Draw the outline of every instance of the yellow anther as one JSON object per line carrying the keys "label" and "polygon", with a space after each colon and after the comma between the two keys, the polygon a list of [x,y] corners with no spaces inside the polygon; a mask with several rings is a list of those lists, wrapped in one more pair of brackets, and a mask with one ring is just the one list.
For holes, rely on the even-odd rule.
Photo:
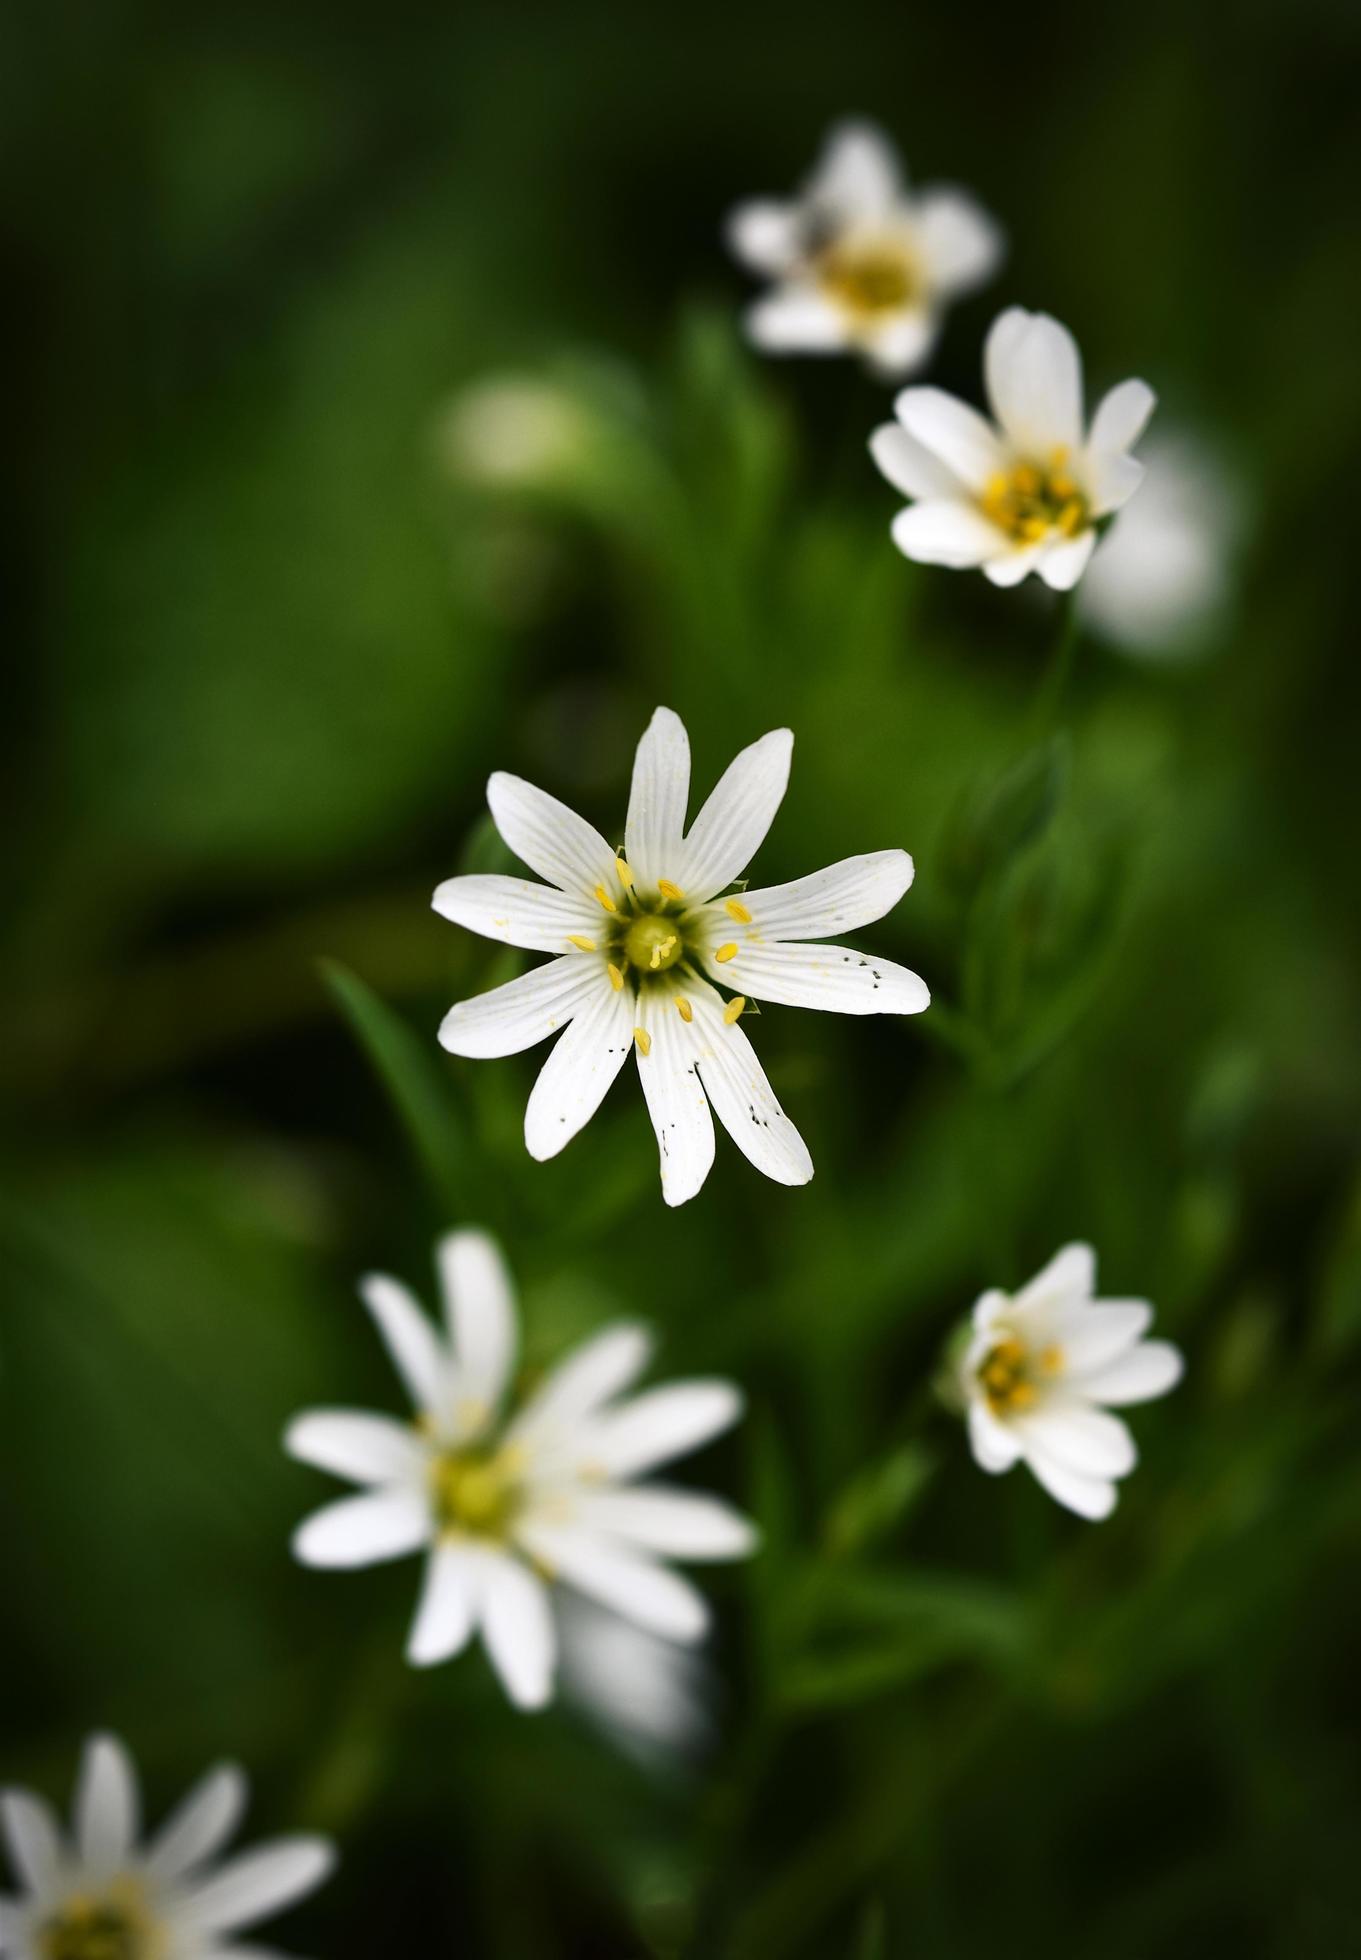
{"label": "yellow anther", "polygon": [[1078,487],[1074,479],[1069,475],[1061,473],[1050,477],[1049,483],[1049,491],[1052,497],[1060,502],[1076,496]]}
{"label": "yellow anther", "polygon": [[1012,473],[1010,489],[1023,496],[1037,496],[1043,487],[1043,479],[1038,469],[1029,463],[1018,465]]}
{"label": "yellow anther", "polygon": [[616,991],[622,990],[624,983],[624,976],[620,968],[612,963],[608,963],[607,969],[612,988]]}
{"label": "yellow anther", "polygon": [[693,1010],[688,1000],[682,996],[675,996],[675,1005],[683,1021],[687,1024],[691,1023],[693,1018]]}
{"label": "yellow anther", "polygon": [[746,998],[742,996],[735,996],[726,1004],[723,1014],[724,1022],[729,1026],[734,1025],[742,1013],[746,1005]]}
{"label": "yellow anther", "polygon": [[635,1027],[633,1032],[639,1053],[646,1058],[651,1052],[652,1039],[649,1033],[643,1027]]}
{"label": "yellow anther", "polygon": [[1061,470],[1067,462],[1071,452],[1068,444],[1057,444],[1051,451],[1051,470]]}
{"label": "yellow anther", "polygon": [[1030,517],[1022,519],[1019,527],[1022,538],[1027,541],[1038,542],[1047,536],[1049,528],[1047,521],[1042,517]]}
{"label": "yellow anther", "polygon": [[616,856],[615,863],[616,871],[622,885],[626,890],[632,887],[634,880],[634,875],[630,867],[622,857]]}
{"label": "yellow anther", "polygon": [[612,896],[608,893],[603,885],[596,885],[594,896],[603,908],[610,913],[616,913],[618,908]]}
{"label": "yellow anther", "polygon": [[725,901],[725,911],[738,923],[747,924],[751,923],[752,915],[745,905],[735,898],[730,898]]}
{"label": "yellow anther", "polygon": [[1063,507],[1057,517],[1058,528],[1071,537],[1077,535],[1084,527],[1086,520],[1086,509],[1081,499],[1073,496]]}
{"label": "yellow anther", "polygon": [[726,963],[735,957],[739,949],[736,943],[728,942],[717,949],[714,955],[715,960],[720,963]]}
{"label": "yellow anther", "polygon": [[596,941],[582,935],[573,934],[568,936],[569,942],[584,952],[594,952],[596,948]]}
{"label": "yellow anther", "polygon": [[665,879],[658,879],[658,891],[665,898],[672,901],[681,901],[684,897],[684,892],[672,881]]}
{"label": "yellow anther", "polygon": [[1038,1357],[1038,1365],[1043,1372],[1053,1375],[1062,1371],[1064,1364],[1064,1352],[1059,1344],[1050,1344],[1041,1351]]}
{"label": "yellow anther", "polygon": [[1010,485],[1007,475],[1003,472],[997,472],[990,477],[984,494],[987,499],[993,501],[1003,500],[1007,497]]}

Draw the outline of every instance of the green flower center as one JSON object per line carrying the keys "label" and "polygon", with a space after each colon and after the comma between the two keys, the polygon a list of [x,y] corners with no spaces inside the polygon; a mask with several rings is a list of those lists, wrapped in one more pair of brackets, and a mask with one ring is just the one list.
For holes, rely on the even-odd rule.
{"label": "green flower center", "polygon": [[149,1960],[152,1950],[143,1917],[110,1900],[77,1898],[68,1902],[59,1914],[45,1922],[37,1931],[37,1951],[42,1960]]}
{"label": "green flower center", "polygon": [[436,1459],[432,1472],[433,1493],[440,1530],[496,1540],[505,1539],[519,1511],[522,1499],[520,1454],[511,1448],[451,1451]]}
{"label": "green flower center", "polygon": [[661,914],[642,913],[635,917],[629,925],[623,939],[623,952],[629,964],[640,973],[657,973],[673,967],[683,956],[686,947],[678,920]]}

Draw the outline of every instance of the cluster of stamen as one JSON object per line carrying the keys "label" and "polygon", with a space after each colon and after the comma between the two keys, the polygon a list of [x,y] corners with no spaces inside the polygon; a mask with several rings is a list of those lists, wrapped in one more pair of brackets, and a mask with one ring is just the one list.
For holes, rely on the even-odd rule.
{"label": "cluster of stamen", "polygon": [[521,1507],[523,1465],[518,1452],[507,1446],[492,1449],[469,1449],[446,1452],[435,1459],[431,1472],[431,1485],[438,1524],[441,1532],[492,1540],[504,1540]]}
{"label": "cluster of stamen", "polygon": [[41,1960],[150,1960],[153,1950],[144,1918],[130,1907],[106,1898],[80,1897],[69,1900],[58,1913],[37,1930],[36,1947]]}
{"label": "cluster of stamen", "polygon": [[1069,452],[1065,445],[1054,448],[1047,467],[1026,460],[992,476],[979,501],[984,514],[1017,543],[1038,543],[1056,530],[1066,537],[1075,537],[1088,528],[1091,519],[1088,501],[1068,467]]}
{"label": "cluster of stamen", "polygon": [[892,236],[880,235],[841,239],[826,246],[814,259],[814,272],[822,293],[854,318],[875,318],[901,310],[920,299],[923,285],[920,268],[905,241]]}
{"label": "cluster of stamen", "polygon": [[1032,1407],[1037,1399],[1037,1378],[1055,1375],[1063,1366],[1062,1350],[1052,1344],[1035,1353],[1012,1332],[998,1339],[977,1368],[977,1377],[992,1414],[999,1416],[1021,1413]]}

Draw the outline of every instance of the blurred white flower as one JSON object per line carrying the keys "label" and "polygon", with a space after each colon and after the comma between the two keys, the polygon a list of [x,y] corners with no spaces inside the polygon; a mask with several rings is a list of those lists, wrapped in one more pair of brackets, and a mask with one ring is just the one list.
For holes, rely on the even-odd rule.
{"label": "blurred white flower", "polygon": [[567,388],[533,375],[507,374],[486,377],[463,388],[445,407],[437,424],[436,443],[440,458],[453,475],[479,485],[502,489],[548,487],[577,469],[596,437],[592,420],[578,399]]}
{"label": "blurred white flower", "polygon": [[696,1650],[649,1632],[605,1610],[582,1595],[563,1589],[556,1600],[563,1693],[624,1753],[652,1768],[683,1759],[703,1749],[713,1735],[704,1664]]}
{"label": "blurred white flower", "polygon": [[1157,1398],[1177,1384],[1184,1369],[1179,1351],[1168,1342],[1143,1340],[1154,1314],[1145,1301],[1095,1301],[1095,1260],[1091,1247],[1077,1243],[1064,1248],[1017,1296],[990,1290],[973,1309],[973,1337],[963,1354],[960,1372],[974,1457],[983,1469],[998,1474],[1024,1460],[1043,1487],[1061,1504],[1090,1520],[1108,1516],[1116,1502],[1115,1480],[1129,1474],[1138,1459],[1127,1424],[1106,1410]]}
{"label": "blurred white flower", "polygon": [[996,586],[1015,586],[1033,569],[1053,589],[1068,590],[1080,580],[1097,541],[1099,521],[1122,507],[1140,485],[1144,468],[1128,454],[1156,404],[1152,390],[1141,380],[1128,380],[1107,393],[1085,431],[1081,358],[1068,330],[1049,316],[1012,308],[1000,315],[989,332],[985,352],[985,382],[996,426],[963,402],[936,388],[912,386],[895,401],[896,422],[876,429],[869,446],[877,465],[894,486],[915,501],[893,521],[893,539],[909,559],[956,568],[979,567]]}
{"label": "blurred white flower", "polygon": [[1002,242],[998,226],[966,192],[953,186],[930,186],[915,194],[907,189],[898,155],[882,131],[868,122],[851,121],[833,128],[812,176],[793,201],[756,200],[739,205],[727,222],[730,249],[752,270],[775,281],[774,289],[749,310],[747,329],[755,345],[774,353],[827,353],[856,349],[885,376],[905,374],[925,362],[936,339],[945,305],[985,281],[1001,260]]}
{"label": "blurred white flower", "polygon": [[1222,611],[1229,595],[1233,552],[1239,527],[1240,510],[1226,471],[1203,445],[1180,433],[1150,440],[1143,453],[1146,475],[1138,494],[1099,546],[1082,587],[1082,616],[1104,637],[1144,656],[1170,658],[1195,650]]}
{"label": "blurred white flower", "polygon": [[[452,1008],[439,1030],[443,1047],[460,1056],[489,1057],[519,1052],[562,1031],[531,1093],[525,1120],[526,1145],[539,1161],[556,1155],[593,1115],[632,1048],[660,1149],[663,1196],[673,1206],[695,1196],[714,1161],[713,1111],[754,1166],[784,1185],[807,1183],[813,1168],[806,1146],[780,1106],[738,1021],[748,998],[855,1014],[919,1012],[930,1003],[924,982],[901,966],[841,946],[803,943],[881,918],[912,882],[912,859],[901,849],[855,857],[787,885],[724,897],[763,840],[786,790],[793,739],[788,729],[773,731],[737,755],[686,833],[690,770],[689,738],[678,716],[659,707],[638,746],[625,829],[625,855],[619,855],[593,827],[556,799],[516,777],[496,773],[487,786],[492,813],[503,839],[547,884],[494,875],[458,876],[440,885],[432,902],[441,915],[485,936],[558,956],[521,977]],[[709,982],[747,989],[726,1002]]]}
{"label": "blurred white flower", "polygon": [[244,1960],[265,1950],[237,1944],[236,1933],[294,1903],[326,1879],[335,1862],[331,1844],[318,1836],[278,1839],[219,1863],[219,1855],[239,1823],[246,1802],[247,1784],[238,1768],[223,1765],[207,1774],[144,1848],[139,1848],[140,1800],[136,1769],[122,1745],[110,1736],[94,1736],[86,1745],[75,1794],[73,1839],[69,1842],[48,1805],[35,1794],[11,1788],[0,1799],[0,1815],[23,1896],[0,1900],[0,1950],[11,1960]]}
{"label": "blurred white flower", "polygon": [[331,1504],[301,1525],[293,1544],[305,1564],[351,1569],[421,1551],[428,1555],[424,1587],[406,1651],[412,1665],[436,1664],[457,1654],[478,1630],[509,1697],[521,1708],[541,1707],[551,1698],[558,1648],[549,1587],[558,1578],[650,1631],[677,1641],[697,1641],[709,1622],[703,1597],[661,1561],[668,1557],[710,1561],[744,1557],[755,1547],[752,1526],[716,1498],[634,1480],[657,1465],[691,1451],[731,1425],[741,1413],[741,1393],[728,1382],[695,1380],[621,1399],[649,1360],[650,1337],[632,1323],[610,1326],[578,1349],[513,1413],[504,1407],[518,1342],[510,1278],[494,1241],[479,1231],[458,1231],[437,1247],[446,1327],[437,1331],[407,1289],[386,1275],[367,1278],[361,1292],[418,1413],[414,1424],[382,1415],[339,1410],[306,1412],[289,1425],[285,1445],[296,1458],[365,1486],[364,1494]]}

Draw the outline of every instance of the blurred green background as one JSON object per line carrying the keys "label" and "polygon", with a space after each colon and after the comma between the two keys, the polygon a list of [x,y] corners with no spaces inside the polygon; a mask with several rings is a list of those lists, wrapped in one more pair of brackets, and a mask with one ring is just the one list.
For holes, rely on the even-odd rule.
{"label": "blurred green background", "polygon": [[[0,26],[5,255],[25,300],[10,314],[8,554],[17,661],[6,723],[3,1310],[0,1320],[0,1777],[63,1793],[88,1727],[124,1733],[162,1810],[210,1758],[238,1754],[257,1775],[253,1828],[326,1827],[343,1840],[341,1873],[277,1937],[324,1960],[419,1950],[497,1960],[640,1960],[1361,1954],[1354,1856],[1361,1816],[1361,1220],[1356,598],[1356,12],[1338,5],[1078,9],[471,7],[58,4]],[[305,1403],[400,1404],[352,1286],[374,1264],[430,1289],[430,1242],[458,1221],[498,1228],[521,1281],[534,1362],[621,1310],[660,1324],[662,1373],[729,1371],[750,1388],[750,1420],[694,1469],[758,1513],[768,1548],[751,1569],[711,1574],[710,1742],[660,1766],[621,1755],[570,1707],[517,1717],[478,1656],[419,1678],[399,1658],[417,1568],[323,1577],[289,1563],[289,1530],[332,1486],[283,1458],[280,1428]],[[441,876],[499,862],[481,814],[488,770],[514,768],[620,831],[634,740],[661,699],[689,723],[699,789],[768,726],[795,728],[792,789],[757,865],[762,883],[893,843],[915,852],[917,885],[867,942],[923,972],[942,1007],[911,1023],[767,1012],[751,1033],[818,1166],[806,1191],[766,1185],[727,1143],[699,1200],[667,1212],[641,1098],[630,1081],[555,1164],[530,1163],[518,1127],[537,1060],[450,1062],[433,1038],[445,1007],[512,969],[428,910]],[[981,336],[1003,303],[1047,308],[1074,328],[1095,389],[1137,373],[1218,455],[1242,516],[1230,599],[1189,660],[1140,664],[1088,637],[1060,730],[1037,743],[1033,702],[1055,621],[1052,596],[906,565],[888,541],[895,499],[864,453],[891,395],[845,362],[759,363],[736,331],[749,283],[725,258],[719,226],[733,200],[793,186],[833,118],[878,116],[920,180],[968,183],[1009,229],[1002,276],[952,315],[930,378],[978,400]],[[1144,1459],[1107,1526],[1062,1515],[1025,1476],[985,1479],[929,1387],[952,1327],[985,1284],[1018,1284],[1071,1237],[1095,1242],[1106,1291],[1149,1296],[1191,1365],[1179,1392],[1133,1417]],[[475,482],[457,392],[509,369],[559,389],[567,440],[519,485]]]}

